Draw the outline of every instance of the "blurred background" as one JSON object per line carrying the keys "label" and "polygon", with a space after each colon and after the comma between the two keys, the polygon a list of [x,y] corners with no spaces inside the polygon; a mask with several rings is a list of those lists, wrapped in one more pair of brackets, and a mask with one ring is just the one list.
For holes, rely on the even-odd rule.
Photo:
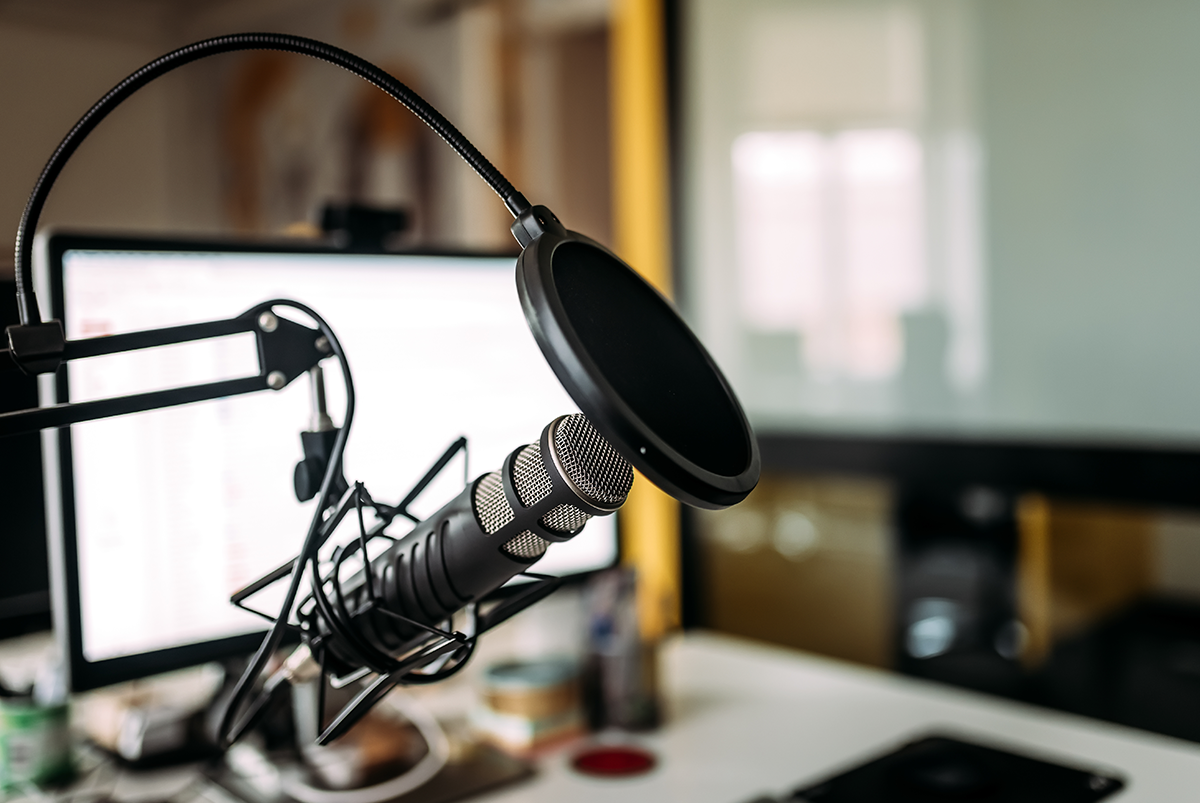
{"label": "blurred background", "polygon": [[[1200,232],[1200,109],[1189,80],[1200,71],[1200,6],[1183,0],[381,0],[0,0],[0,219],[15,230],[25,198],[55,143],[102,92],[159,53],[200,38],[237,30],[280,30],[330,41],[383,66],[439,107],[533,202],[551,206],[568,225],[612,247],[673,296],[735,385],[764,446],[764,481],[745,504],[720,513],[684,511],[645,491],[622,519],[625,559],[641,572],[640,619],[647,639],[686,625],[709,628],[1200,740],[1200,364],[1197,360]],[[140,232],[316,236],[324,204],[353,202],[408,214],[394,248],[513,249],[506,212],[484,183],[403,109],[351,76],[312,60],[257,52],[194,63],[143,91],[96,131],[65,172],[42,219],[50,226]],[[44,550],[36,438],[4,443],[4,544],[27,566]],[[48,626],[45,571],[3,577],[1,620],[8,633]],[[32,404],[33,384],[2,376],[4,405]],[[16,315],[10,292],[0,293],[6,323]]]}
{"label": "blurred background", "polygon": [[[602,240],[611,237],[607,129],[607,2],[405,2],[160,2],[17,2],[0,3],[5,104],[14,111],[4,122],[3,218],[17,220],[26,194],[51,148],[85,109],[116,81],[166,50],[208,36],[243,30],[278,30],[327,40],[379,64],[429,99],[517,182],[557,206]],[[448,247],[510,248],[505,211],[496,209],[488,189],[408,113],[360,80],[315,61],[273,53],[252,53],[198,63],[143,92],[109,121],[72,166],[46,215],[46,224],[165,231],[275,233],[318,222],[315,216],[325,202],[349,201],[406,208],[413,216],[410,243]]]}

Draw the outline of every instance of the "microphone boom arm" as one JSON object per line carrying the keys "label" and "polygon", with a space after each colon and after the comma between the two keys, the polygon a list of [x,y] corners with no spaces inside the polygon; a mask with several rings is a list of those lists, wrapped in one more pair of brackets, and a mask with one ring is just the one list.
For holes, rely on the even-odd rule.
{"label": "microphone boom arm", "polygon": [[[49,406],[0,413],[0,437],[105,418],[271,389],[279,390],[332,354],[329,342],[320,331],[276,315],[273,310],[274,305],[293,305],[288,300],[274,300],[259,304],[235,318],[134,332],[66,342],[61,360],[68,361],[253,332],[256,342],[259,370],[257,375],[84,402],[65,402]],[[0,350],[0,370],[19,368],[8,349]]]}

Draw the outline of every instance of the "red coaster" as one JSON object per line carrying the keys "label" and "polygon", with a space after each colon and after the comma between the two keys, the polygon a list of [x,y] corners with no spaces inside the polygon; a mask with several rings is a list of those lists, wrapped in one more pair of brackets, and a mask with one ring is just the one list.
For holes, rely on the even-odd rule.
{"label": "red coaster", "polygon": [[607,777],[629,776],[645,773],[655,766],[656,758],[653,754],[640,748],[627,746],[600,745],[585,750],[574,757],[572,765],[576,771],[584,774]]}

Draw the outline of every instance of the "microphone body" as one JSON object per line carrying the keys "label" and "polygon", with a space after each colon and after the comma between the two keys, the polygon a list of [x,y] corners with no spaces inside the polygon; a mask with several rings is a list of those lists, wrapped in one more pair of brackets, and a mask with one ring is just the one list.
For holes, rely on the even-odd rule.
{"label": "microphone body", "polygon": [[[630,464],[601,437],[582,414],[558,418],[545,428],[539,442],[513,450],[500,470],[483,476],[369,563],[370,582],[362,570],[341,584],[340,612],[343,627],[331,626],[326,613],[315,607],[303,616],[309,619],[304,629],[327,653],[326,666],[336,674],[346,674],[364,666],[379,671],[378,653],[397,658],[429,636],[426,631],[389,613],[432,626],[440,626],[466,605],[484,598],[537,561],[553,542],[565,542],[579,533],[590,516],[611,514],[625,502],[633,478]],[[377,596],[377,606],[366,607],[371,591]]]}

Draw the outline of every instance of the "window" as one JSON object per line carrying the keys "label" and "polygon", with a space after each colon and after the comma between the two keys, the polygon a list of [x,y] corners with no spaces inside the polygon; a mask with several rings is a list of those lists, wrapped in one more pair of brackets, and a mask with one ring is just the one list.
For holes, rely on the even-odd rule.
{"label": "window", "polygon": [[904,353],[902,315],[923,305],[929,292],[924,236],[924,185],[921,144],[914,135],[901,129],[849,130],[828,134],[811,131],[753,132],[740,135],[733,144],[738,276],[743,325],[751,330],[797,333],[805,372],[818,380],[842,377],[869,380],[891,379],[902,369]]}

